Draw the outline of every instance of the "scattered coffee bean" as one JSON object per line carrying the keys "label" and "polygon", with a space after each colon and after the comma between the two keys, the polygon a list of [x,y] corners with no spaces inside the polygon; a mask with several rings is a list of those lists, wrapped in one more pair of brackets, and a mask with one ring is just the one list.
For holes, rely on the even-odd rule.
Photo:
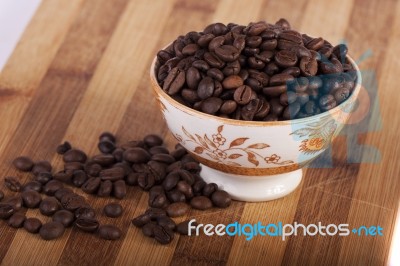
{"label": "scattered coffee bean", "polygon": [[[182,222],[178,224],[177,225],[175,230],[177,230],[175,231],[182,235],[189,235],[189,224],[190,220],[187,220]],[[191,224],[194,226],[198,225],[197,224],[197,222],[195,222]],[[193,234],[195,233],[195,229],[192,229],[191,234]]]}
{"label": "scattered coffee bean", "polygon": [[37,208],[41,202],[42,201],[42,197],[41,196],[37,191],[32,190],[28,190],[23,192],[22,191],[21,195],[23,202],[24,206],[28,208]]}
{"label": "scattered coffee bean", "polygon": [[38,233],[42,225],[42,223],[39,219],[35,218],[26,218],[23,225],[24,229],[30,233],[34,234]]}
{"label": "scattered coffee bean", "polygon": [[197,196],[193,198],[192,198],[190,202],[190,205],[194,208],[200,210],[204,210],[212,208],[212,203],[210,199],[204,196]]}
{"label": "scattered coffee bean", "polygon": [[119,180],[115,182],[114,181],[113,188],[113,194],[115,198],[119,199],[123,199],[126,195],[127,191],[126,189],[126,185],[124,180]]}
{"label": "scattered coffee bean", "polygon": [[117,240],[122,236],[122,232],[120,229],[113,225],[101,225],[98,230],[98,235],[99,233],[100,238],[107,240]]}
{"label": "scattered coffee bean", "polygon": [[59,223],[61,222],[57,222],[51,221],[53,222],[49,222],[42,225],[39,231],[39,235],[40,235],[42,239],[47,240],[52,240],[58,238],[62,236],[65,230],[63,224]]}
{"label": "scattered coffee bean", "polygon": [[64,162],[68,163],[69,162],[76,162],[85,163],[87,159],[87,155],[82,151],[78,149],[69,149],[63,156],[63,158]]}
{"label": "scattered coffee bean", "polygon": [[51,164],[47,161],[39,161],[35,163],[32,169],[32,173],[36,176],[38,176],[40,173],[45,172],[51,173],[52,169],[52,168]]}
{"label": "scattered coffee bean", "polygon": [[123,213],[123,209],[121,205],[117,203],[108,203],[104,208],[104,214],[109,217],[114,218],[120,217],[122,214]]}
{"label": "scattered coffee bean", "polygon": [[40,172],[35,178],[36,181],[44,185],[49,182],[49,181],[53,179],[53,177],[51,173],[49,172]]}
{"label": "scattered coffee bean", "polygon": [[82,206],[84,207],[80,207],[76,210],[75,211],[75,216],[77,219],[80,218],[94,218],[95,216],[95,210],[90,207]]}
{"label": "scattered coffee bean", "polygon": [[147,214],[143,214],[133,219],[132,222],[133,225],[140,228],[141,227],[142,227],[146,224],[150,222],[151,220],[150,216]]}
{"label": "scattered coffee bean", "polygon": [[14,214],[15,210],[12,204],[6,203],[0,203],[0,219],[7,219],[12,215]]}
{"label": "scattered coffee bean", "polygon": [[186,203],[182,202],[177,202],[169,205],[166,209],[168,216],[173,217],[177,217],[185,215],[189,210],[189,206]]}
{"label": "scattered coffee bean", "polygon": [[59,201],[55,198],[53,197],[49,197],[42,200],[39,206],[39,210],[41,214],[48,216],[51,216],[61,208]]}
{"label": "scattered coffee bean", "polygon": [[56,148],[56,152],[61,155],[65,154],[68,151],[72,148],[71,144],[67,141],[65,141],[65,142],[61,144]]}
{"label": "scattered coffee bean", "polygon": [[225,208],[229,207],[231,203],[231,199],[229,195],[226,191],[222,190],[218,190],[214,192],[211,197],[212,203],[216,206],[220,208]]}
{"label": "scattered coffee bean", "polygon": [[73,213],[69,211],[65,210],[59,210],[52,216],[52,220],[55,222],[59,222],[60,223],[65,227],[69,227],[73,224],[75,217]]}
{"label": "scattered coffee bean", "polygon": [[161,226],[157,226],[157,225],[153,227],[153,235],[156,241],[157,241],[161,244],[168,244],[173,241],[174,235],[173,231],[167,228]]}
{"label": "scattered coffee bean", "polygon": [[20,157],[15,158],[12,163],[13,163],[14,167],[19,170],[24,172],[28,172],[31,171],[34,166],[34,164],[32,160],[28,157],[24,156],[20,156]]}
{"label": "scattered coffee bean", "polygon": [[6,204],[10,204],[13,208],[16,212],[17,211],[21,209],[23,205],[23,201],[21,195],[17,195],[10,198],[9,198],[2,203]]}
{"label": "scattered coffee bean", "polygon": [[7,188],[11,191],[15,192],[19,192],[21,189],[21,185],[19,181],[14,177],[5,177],[4,179],[4,183]]}
{"label": "scattered coffee bean", "polygon": [[92,218],[88,218],[82,217],[83,218],[78,218],[75,222],[75,226],[81,230],[86,232],[90,232],[91,233],[96,231],[99,227],[99,223],[96,219]]}
{"label": "scattered coffee bean", "polygon": [[56,180],[51,180],[44,186],[43,191],[44,193],[49,196],[53,196],[57,190],[58,190],[64,187],[64,186],[60,181]]}

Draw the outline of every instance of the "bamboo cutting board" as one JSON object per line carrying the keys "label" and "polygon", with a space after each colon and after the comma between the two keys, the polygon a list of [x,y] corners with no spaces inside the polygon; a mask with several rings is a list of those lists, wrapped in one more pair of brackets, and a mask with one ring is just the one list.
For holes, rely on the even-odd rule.
{"label": "bamboo cutting board", "polygon": [[[150,63],[156,52],[176,37],[191,30],[200,30],[209,23],[217,21],[243,23],[260,20],[274,22],[281,17],[287,17],[295,29],[336,42],[345,39],[354,58],[359,59],[361,71],[368,73],[363,85],[372,90],[370,113],[360,126],[369,128],[356,135],[344,135],[336,139],[332,148],[332,168],[307,168],[301,186],[289,196],[272,202],[252,203],[235,202],[228,210],[193,211],[189,216],[203,223],[268,223],[348,223],[351,227],[378,225],[384,228],[384,236],[378,237],[350,235],[346,237],[302,236],[291,237],[285,241],[275,237],[257,237],[247,242],[244,237],[176,237],[170,245],[162,246],[143,236],[138,229],[130,225],[130,220],[147,208],[147,195],[136,188],[131,188],[126,199],[122,201],[125,211],[124,217],[113,220],[101,217],[102,222],[115,223],[123,229],[124,239],[113,242],[102,241],[94,236],[68,229],[60,240],[46,242],[24,231],[9,228],[4,221],[0,221],[0,260],[3,265],[125,265],[129,264],[174,265],[197,264],[262,265],[386,265],[388,259],[400,197],[400,166],[397,162],[400,146],[400,97],[397,80],[400,72],[400,1],[348,0],[329,1],[307,0],[264,0],[244,1],[222,0],[153,0],[78,0],[62,1],[44,0],[27,28],[14,52],[0,75],[0,156],[1,178],[8,175],[16,175],[26,182],[30,175],[22,175],[9,167],[13,157],[23,154],[36,159],[49,159],[56,168],[63,163],[54,153],[55,147],[64,140],[69,140],[75,146],[94,154],[98,135],[105,130],[115,132],[120,142],[142,137],[147,133],[156,133],[166,136],[170,147],[176,143],[169,134],[151,92],[148,74]],[[94,199],[93,204],[97,210],[112,199]],[[374,158],[374,162],[362,163],[356,158]],[[27,217],[39,216],[38,211],[28,210]],[[352,151],[346,148],[351,143],[359,148]]]}

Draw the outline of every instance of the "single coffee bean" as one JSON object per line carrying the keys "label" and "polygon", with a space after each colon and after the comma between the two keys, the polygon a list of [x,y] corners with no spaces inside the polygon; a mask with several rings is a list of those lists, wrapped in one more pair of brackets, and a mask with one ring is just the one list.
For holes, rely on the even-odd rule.
{"label": "single coffee bean", "polygon": [[29,157],[25,156],[22,156],[15,158],[12,163],[13,163],[14,167],[19,170],[24,172],[28,172],[31,171],[34,166],[34,164],[32,160]]}
{"label": "single coffee bean", "polygon": [[185,196],[182,192],[177,189],[173,189],[173,190],[167,192],[167,194],[166,194],[169,201],[173,203],[176,202],[186,202],[186,198]]}
{"label": "single coffee bean", "polygon": [[60,188],[62,189],[57,190],[55,194],[54,195],[57,200],[61,201],[61,200],[64,195],[73,193],[73,191],[69,188]]}
{"label": "single coffee bean", "polygon": [[149,223],[151,220],[150,216],[146,214],[141,214],[143,215],[140,215],[132,220],[132,224],[137,227],[140,228]]}
{"label": "single coffee bean", "polygon": [[340,104],[341,103],[347,99],[349,99],[348,98],[350,94],[350,90],[347,88],[344,87],[342,88],[337,89],[334,95],[336,102]]}
{"label": "single coffee bean", "polygon": [[319,103],[320,108],[325,111],[334,108],[337,104],[334,96],[333,96],[329,94],[327,95],[325,95],[320,98]]}
{"label": "single coffee bean", "polygon": [[93,194],[97,193],[97,191],[100,185],[101,181],[101,179],[96,177],[91,177],[93,178],[90,178],[83,184],[81,188],[84,192],[89,194]]}
{"label": "single coffee bean", "polygon": [[151,158],[151,156],[145,149],[138,147],[134,148],[132,148],[125,151],[123,155],[124,159],[125,160],[131,163],[144,163],[148,162]]}
{"label": "single coffee bean", "polygon": [[196,44],[192,43],[193,44],[189,44],[184,47],[183,46],[182,53],[182,54],[188,56],[193,55],[198,51],[200,47]]}
{"label": "single coffee bean", "polygon": [[169,173],[163,182],[162,185],[166,192],[172,189],[176,186],[179,181],[180,177],[178,172],[173,172]]}
{"label": "single coffee bean", "polygon": [[115,181],[123,179],[125,175],[125,172],[123,168],[119,167],[111,167],[113,168],[103,169],[99,174],[99,178],[100,176],[101,180],[106,180]]}
{"label": "single coffee bean", "polygon": [[222,100],[219,98],[215,97],[211,97],[205,100],[204,100],[201,106],[201,110],[206,113],[209,114],[214,114],[218,112],[222,104]]}
{"label": "single coffee bean", "polygon": [[168,215],[167,214],[166,211],[162,209],[158,208],[156,208],[152,207],[152,208],[147,209],[145,213],[146,214],[150,216],[151,220],[155,220],[159,217]]}
{"label": "single coffee bean", "polygon": [[49,181],[53,179],[53,177],[51,173],[49,172],[43,172],[39,173],[35,178],[35,182],[36,181],[44,185],[49,182]]}
{"label": "single coffee bean", "polygon": [[287,84],[287,82],[294,80],[294,77],[288,74],[282,73],[280,74],[276,74],[271,77],[269,81],[269,85],[272,86],[280,85],[285,84]]}
{"label": "single coffee bean", "polygon": [[317,73],[318,69],[318,64],[316,60],[310,57],[302,57],[300,63],[300,67],[301,73],[305,76],[313,76]]}
{"label": "single coffee bean", "polygon": [[268,25],[264,22],[258,22],[260,23],[255,23],[248,27],[248,31],[247,33],[252,36],[258,35],[268,28]]}
{"label": "single coffee bean", "polygon": [[231,45],[223,45],[215,48],[215,53],[219,58],[225,62],[232,62],[238,59],[240,54],[240,51],[235,47]]}
{"label": "single coffee bean", "polygon": [[113,225],[101,225],[98,230],[99,237],[106,240],[117,240],[122,237],[122,232],[120,229]]}
{"label": "single coffee bean", "polygon": [[61,144],[58,147],[57,145],[56,152],[61,155],[63,155],[64,154],[72,148],[71,144],[67,141],[65,141],[65,142]]}
{"label": "single coffee bean", "polygon": [[69,211],[65,210],[60,210],[56,212],[52,217],[53,222],[57,222],[61,223],[64,227],[69,227],[73,224],[75,217],[73,213]]}
{"label": "single coffee bean", "polygon": [[149,153],[153,156],[157,154],[169,154],[169,150],[166,147],[162,146],[154,146],[149,149]]}
{"label": "single coffee bean", "polygon": [[205,210],[211,208],[212,208],[212,203],[210,199],[204,196],[197,196],[193,198],[192,198],[190,202],[190,204],[193,208],[201,210]]}
{"label": "single coffee bean", "polygon": [[116,141],[116,137],[110,132],[104,132],[100,134],[99,138],[99,142],[104,141],[109,141],[113,143],[117,142]]}
{"label": "single coffee bean", "polygon": [[86,203],[84,198],[81,196],[77,194],[73,193],[68,193],[70,194],[65,194],[61,199],[61,204],[63,208],[69,211],[74,211],[80,208],[81,207],[85,206]]}
{"label": "single coffee bean", "polygon": [[93,156],[90,162],[86,163],[85,167],[85,171],[90,175],[93,176],[97,176],[101,170],[103,165],[103,167],[105,167],[109,166],[115,163],[115,157],[111,154],[101,154]]}
{"label": "single coffee bean", "polygon": [[236,103],[240,105],[245,105],[249,103],[251,99],[252,95],[252,91],[251,87],[244,85],[240,86],[235,90],[234,96],[233,96]]}
{"label": "single coffee bean", "polygon": [[214,81],[213,79],[209,77],[204,77],[200,82],[198,86],[198,91],[197,89],[198,97],[201,99],[206,99],[212,96],[214,92]]}
{"label": "single coffee bean", "polygon": [[94,218],[95,216],[95,212],[93,208],[85,206],[81,207],[76,210],[75,210],[74,214],[77,219],[82,218]]}
{"label": "single coffee bean", "polygon": [[152,156],[151,160],[154,161],[161,163],[164,163],[169,165],[175,162],[176,161],[175,159],[172,155],[168,154],[159,153]]}
{"label": "single coffee bean", "polygon": [[123,209],[121,205],[117,203],[110,203],[106,205],[103,210],[104,213],[107,217],[116,218],[121,216],[123,212]]}
{"label": "single coffee bean", "polygon": [[288,74],[294,77],[298,77],[300,75],[301,71],[299,67],[289,67],[287,68],[281,72],[283,73]]}
{"label": "single coffee bean", "polygon": [[225,78],[222,83],[224,89],[234,89],[238,88],[238,87],[243,85],[243,80],[240,76],[236,75],[232,75]]}
{"label": "single coffee bean", "polygon": [[111,195],[113,186],[112,182],[109,180],[105,180],[107,181],[102,181],[98,190],[97,195],[101,197],[107,197]]}
{"label": "single coffee bean", "polygon": [[148,237],[154,237],[154,228],[157,226],[156,223],[152,222],[150,222],[148,223],[143,226],[142,227],[142,231],[143,235],[147,236]]}
{"label": "single coffee bean", "polygon": [[85,163],[87,159],[87,155],[82,151],[78,149],[72,149],[68,151],[63,155],[63,159],[65,163],[72,162],[78,162]]}
{"label": "single coffee bean", "polygon": [[289,91],[288,92],[282,93],[280,97],[280,103],[285,106],[286,106],[295,102],[297,98],[297,96],[295,92]]}
{"label": "single coffee bean", "polygon": [[309,101],[309,97],[310,98],[308,93],[296,93],[297,98],[296,101],[302,106]]}
{"label": "single coffee bean", "polygon": [[275,97],[279,96],[287,91],[287,86],[285,85],[278,85],[276,86],[264,87],[263,90],[263,94],[264,94],[271,97]]}
{"label": "single coffee bean", "polygon": [[290,50],[280,50],[275,56],[275,61],[279,66],[284,67],[291,67],[297,64],[297,56],[295,52]]}
{"label": "single coffee bean", "polygon": [[46,183],[47,184],[43,187],[43,191],[46,195],[50,196],[53,196],[57,190],[63,188],[64,186],[60,181],[56,180],[50,180],[50,181]]}
{"label": "single coffee bean", "polygon": [[152,147],[159,146],[163,144],[163,139],[159,136],[154,134],[150,134],[150,135],[145,136],[143,140],[146,146],[148,147]]}
{"label": "single coffee bean", "polygon": [[185,72],[177,67],[174,67],[169,73],[164,82],[163,89],[166,92],[170,95],[173,95],[180,91],[185,82]]}
{"label": "single coffee bean", "polygon": [[64,166],[64,171],[70,171],[81,170],[85,167],[84,166],[82,163],[78,162],[72,162],[68,163],[65,163]]}
{"label": "single coffee bean", "polygon": [[115,143],[114,143],[110,141],[105,140],[98,143],[98,147],[99,151],[105,154],[109,154],[113,152],[116,148]]}
{"label": "single coffee bean", "polygon": [[[187,220],[182,222],[178,224],[177,225],[175,230],[177,230],[175,231],[182,235],[189,235],[189,224],[191,221],[192,220]],[[192,226],[190,233],[190,235],[194,234],[195,232],[194,226],[193,228]],[[197,222],[192,222],[191,225],[196,226],[198,225]]]}
{"label": "single coffee bean", "polygon": [[83,217],[81,218],[77,218],[77,220],[75,222],[75,226],[81,230],[86,232],[90,232],[91,233],[96,231],[99,227],[99,223],[96,219],[92,218],[89,218]]}
{"label": "single coffee bean", "polygon": [[17,228],[21,228],[23,225],[26,219],[26,216],[24,214],[20,213],[15,213],[9,218],[8,223],[8,224],[10,227]]}
{"label": "single coffee bean", "polygon": [[348,50],[348,48],[346,44],[340,44],[334,47],[332,53],[338,58],[341,63],[345,62],[346,57]]}
{"label": "single coffee bean", "polygon": [[40,235],[42,239],[47,240],[52,240],[58,238],[62,236],[65,230],[63,225],[59,222],[56,222],[52,221],[54,222],[49,222],[42,225],[39,231],[39,235]]}
{"label": "single coffee bean", "polygon": [[13,215],[16,210],[14,208],[12,204],[8,203],[0,203],[0,219],[7,219]]}
{"label": "single coffee bean", "polygon": [[112,153],[113,156],[116,162],[122,162],[123,160],[123,154],[124,150],[121,148],[116,148]]}
{"label": "single coffee bean", "polygon": [[2,203],[6,204],[10,204],[15,211],[17,211],[21,209],[23,205],[23,201],[21,195],[17,195],[10,198],[9,198]]}
{"label": "single coffee bean", "polygon": [[42,184],[37,181],[31,181],[27,183],[22,187],[22,192],[32,190],[40,193],[42,190]]}
{"label": "single coffee bean", "polygon": [[155,240],[156,240],[161,244],[168,244],[173,241],[174,236],[174,232],[161,226],[157,226],[156,224],[153,229],[153,233]]}
{"label": "single coffee bean", "polygon": [[233,113],[236,109],[237,107],[237,103],[235,101],[231,100],[226,100],[228,101],[223,101],[225,102],[221,105],[220,112],[223,114],[229,114]]}
{"label": "single coffee bean", "polygon": [[197,60],[192,63],[192,66],[198,69],[199,70],[203,71],[207,71],[210,67],[206,61],[202,60]]}
{"label": "single coffee bean", "polygon": [[81,170],[77,170],[73,172],[72,179],[72,184],[76,187],[81,187],[87,182],[88,178],[88,177],[85,171]]}
{"label": "single coffee bean", "polygon": [[26,219],[25,220],[23,226],[26,231],[30,233],[34,234],[38,233],[42,225],[42,223],[39,219],[35,218],[28,218]]}
{"label": "single coffee bean", "polygon": [[203,196],[210,197],[214,192],[218,190],[218,185],[214,183],[210,183],[205,185],[202,191]]}
{"label": "single coffee bean", "polygon": [[320,37],[319,38],[315,38],[310,41],[307,44],[306,42],[306,47],[311,50],[317,51],[317,50],[321,49],[324,44],[324,40]]}
{"label": "single coffee bean", "polygon": [[324,61],[319,62],[319,67],[320,71],[324,74],[330,74],[339,73],[343,72],[343,68],[342,65],[338,59],[334,58],[332,58],[331,61]]}
{"label": "single coffee bean", "polygon": [[123,199],[126,195],[127,191],[126,189],[126,185],[124,180],[119,180],[115,182],[114,181],[113,188],[113,194],[115,198],[119,199]]}
{"label": "single coffee bean", "polygon": [[189,205],[183,202],[177,202],[169,205],[166,209],[168,216],[173,217],[177,217],[185,215],[189,210]]}
{"label": "single coffee bean", "polygon": [[48,216],[51,216],[61,208],[59,201],[55,198],[53,197],[49,197],[42,200],[39,206],[39,210],[41,214]]}
{"label": "single coffee bean", "polygon": [[319,113],[319,109],[317,105],[314,101],[308,101],[303,107],[303,111],[304,109],[305,114],[312,115]]}
{"label": "single coffee bean", "polygon": [[270,102],[271,108],[271,113],[279,117],[282,113],[284,108],[281,104],[279,99],[277,98],[273,98],[273,100],[272,98]]}
{"label": "single coffee bean", "polygon": [[4,183],[7,188],[11,191],[15,192],[19,192],[21,189],[21,185],[19,181],[14,177],[5,177],[4,179]]}
{"label": "single coffee bean", "polygon": [[218,190],[214,192],[211,197],[212,203],[216,206],[220,208],[226,208],[230,206],[231,204],[231,198],[229,194],[226,191],[222,190]]}
{"label": "single coffee bean", "polygon": [[51,164],[47,161],[39,161],[35,163],[32,169],[32,173],[36,176],[43,172],[50,172],[51,174],[52,168]]}
{"label": "single coffee bean", "polygon": [[41,202],[42,199],[40,194],[36,191],[32,190],[28,190],[21,193],[21,195],[23,202],[24,206],[28,208],[37,208]]}
{"label": "single coffee bean", "polygon": [[287,120],[294,119],[295,119],[300,110],[301,106],[299,102],[295,102],[293,103],[288,105],[284,110],[282,115],[283,119]]}
{"label": "single coffee bean", "polygon": [[166,216],[161,216],[163,217],[158,217],[156,220],[158,225],[166,229],[168,229],[172,231],[175,229],[176,225],[175,223],[170,217]]}
{"label": "single coffee bean", "polygon": [[59,171],[58,173],[54,174],[53,178],[56,180],[60,181],[64,183],[68,183],[72,181],[73,172],[71,171]]}

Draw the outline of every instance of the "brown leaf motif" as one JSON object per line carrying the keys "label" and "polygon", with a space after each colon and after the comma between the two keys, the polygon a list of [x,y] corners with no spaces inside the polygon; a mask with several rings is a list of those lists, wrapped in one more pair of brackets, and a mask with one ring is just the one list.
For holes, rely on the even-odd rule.
{"label": "brown leaf motif", "polygon": [[198,154],[202,154],[204,150],[202,147],[198,146],[197,146],[194,151],[194,152]]}
{"label": "brown leaf motif", "polygon": [[230,143],[229,149],[230,148],[231,148],[235,146],[239,146],[243,144],[247,139],[248,141],[248,138],[238,138],[234,140]]}
{"label": "brown leaf motif", "polygon": [[248,157],[248,161],[257,166],[259,165],[259,161],[257,160],[255,155],[253,153],[249,152],[247,152]]}
{"label": "brown leaf motif", "polygon": [[249,145],[248,148],[253,149],[263,149],[269,147],[271,147],[267,144],[261,143],[257,143],[255,144]]}
{"label": "brown leaf motif", "polygon": [[240,154],[232,154],[227,157],[230,159],[236,159],[244,155]]}

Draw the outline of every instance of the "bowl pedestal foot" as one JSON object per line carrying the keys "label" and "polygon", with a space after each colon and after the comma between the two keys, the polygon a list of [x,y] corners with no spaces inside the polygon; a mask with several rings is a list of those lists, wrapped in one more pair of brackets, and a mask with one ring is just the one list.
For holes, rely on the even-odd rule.
{"label": "bowl pedestal foot", "polygon": [[243,201],[252,202],[267,201],[277,199],[285,196],[294,191],[301,181],[302,177],[302,169],[297,170],[290,172],[281,174],[264,176],[245,176],[226,173],[213,169],[202,164],[201,177],[208,183],[214,182],[222,189],[228,192],[233,199]]}

